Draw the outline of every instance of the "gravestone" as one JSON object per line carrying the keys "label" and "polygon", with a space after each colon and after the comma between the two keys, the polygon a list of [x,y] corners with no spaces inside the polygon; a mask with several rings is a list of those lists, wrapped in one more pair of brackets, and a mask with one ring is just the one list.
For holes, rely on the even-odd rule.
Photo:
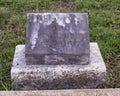
{"label": "gravestone", "polygon": [[81,64],[79,65],[88,64],[89,62],[90,50],[89,46],[89,42],[88,23],[88,17],[86,13],[73,13],[75,14],[67,13],[36,13],[37,14],[33,13],[27,15],[27,26],[26,45],[26,60],[27,64],[51,64],[49,65],[56,64]]}
{"label": "gravestone", "polygon": [[95,88],[100,84],[104,82],[104,80],[106,72],[106,68],[98,47],[97,43],[89,43],[88,21],[88,17],[87,13],[31,13],[27,14],[27,25],[26,40],[26,44],[24,45],[20,45],[16,46],[16,49],[13,61],[13,65],[11,70],[12,86],[13,89],[25,90],[56,89],[68,89],[89,88]]}

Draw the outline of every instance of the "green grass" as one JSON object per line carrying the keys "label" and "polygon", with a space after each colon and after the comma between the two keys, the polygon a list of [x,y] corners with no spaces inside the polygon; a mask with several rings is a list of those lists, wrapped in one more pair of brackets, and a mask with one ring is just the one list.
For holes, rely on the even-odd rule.
{"label": "green grass", "polygon": [[18,44],[23,44],[25,43],[26,25],[26,14],[29,12],[87,12],[89,15],[89,21],[90,41],[93,42],[98,42],[101,52],[107,67],[107,75],[105,84],[99,86],[98,88],[120,88],[120,0],[65,0],[15,0],[0,0],[0,90],[10,90],[11,88],[10,69],[11,67],[14,54],[15,46]]}

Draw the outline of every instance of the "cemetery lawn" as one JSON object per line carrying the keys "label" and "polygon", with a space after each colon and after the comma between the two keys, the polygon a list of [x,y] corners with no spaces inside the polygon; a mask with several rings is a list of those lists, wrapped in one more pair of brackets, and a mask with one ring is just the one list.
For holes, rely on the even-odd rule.
{"label": "cemetery lawn", "polygon": [[104,60],[106,64],[107,70],[106,82],[105,83],[98,86],[98,88],[120,88],[120,0],[0,0],[0,90],[10,90],[11,88],[10,70],[12,63],[13,58],[15,49],[15,46],[19,44],[25,44],[26,24],[26,14],[30,12],[87,12],[89,15],[89,23],[90,41],[93,42],[97,42],[98,44]]}

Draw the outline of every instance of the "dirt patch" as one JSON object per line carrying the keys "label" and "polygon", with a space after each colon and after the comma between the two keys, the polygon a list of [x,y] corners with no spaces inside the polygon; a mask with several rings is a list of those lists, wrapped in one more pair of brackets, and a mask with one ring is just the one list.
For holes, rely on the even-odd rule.
{"label": "dirt patch", "polygon": [[70,0],[61,0],[58,4],[53,10],[53,12],[63,12],[68,13],[73,12],[73,8],[72,7],[69,3],[70,3]]}

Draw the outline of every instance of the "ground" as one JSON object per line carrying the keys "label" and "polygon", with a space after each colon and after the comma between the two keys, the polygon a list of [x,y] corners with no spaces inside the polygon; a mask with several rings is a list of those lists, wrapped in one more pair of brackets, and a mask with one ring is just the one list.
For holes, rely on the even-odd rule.
{"label": "ground", "polygon": [[98,44],[107,68],[107,73],[106,80],[105,84],[99,85],[98,88],[120,88],[120,0],[0,0],[0,90],[10,90],[11,88],[10,69],[11,67],[14,54],[15,46],[19,44],[25,44],[26,24],[26,14],[30,12],[87,12],[89,15],[89,25],[90,41],[93,42],[97,42]]}

